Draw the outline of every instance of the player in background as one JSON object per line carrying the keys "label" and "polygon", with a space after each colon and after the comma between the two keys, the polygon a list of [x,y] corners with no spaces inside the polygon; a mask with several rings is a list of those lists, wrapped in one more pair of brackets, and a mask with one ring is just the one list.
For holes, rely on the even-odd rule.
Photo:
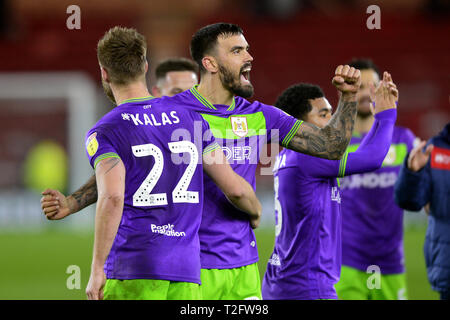
{"label": "player in background", "polygon": [[[341,180],[342,216],[342,265],[340,281],[335,285],[339,299],[407,299],[407,294],[403,247],[403,210],[394,203],[394,185],[404,158],[412,148],[415,137],[409,129],[395,125],[391,145],[381,168],[369,173],[356,174],[345,178]],[[367,59],[356,59],[349,64],[361,70],[361,87],[357,94],[358,110],[354,133],[348,148],[349,153],[355,151],[369,131],[375,120],[370,108],[372,102],[370,96],[370,86],[379,84],[379,70],[372,61]],[[380,283],[370,280],[374,273],[380,276]]]}
{"label": "player in background", "polygon": [[[200,113],[209,124],[218,142],[222,147],[233,169],[255,187],[255,175],[262,145],[266,143],[273,142],[293,150],[328,159],[341,159],[350,140],[356,113],[356,95],[360,82],[360,71],[348,66],[337,66],[332,81],[341,94],[337,110],[324,129],[308,123],[304,123],[274,107],[256,101],[251,103],[245,99],[253,95],[253,88],[249,79],[253,59],[249,52],[249,46],[239,25],[224,23],[218,23],[201,28],[193,36],[191,42],[191,56],[199,64],[201,76],[200,85],[171,98],[171,103],[189,108]],[[230,205],[223,193],[206,176],[205,181],[205,199],[202,222],[199,232],[201,244],[202,278],[202,294],[204,299],[261,299],[261,284],[257,265],[258,255],[255,236],[248,219],[244,219],[237,209]],[[77,209],[79,210],[96,200],[95,185],[86,185],[76,192]],[[52,219],[61,215],[58,206],[67,207],[44,196],[42,205],[45,214]]]}
{"label": "player in background", "polygon": [[438,135],[431,138],[428,142],[423,141],[414,148],[405,159],[394,188],[396,203],[405,210],[420,211],[425,205],[430,208],[426,211],[428,218],[428,223],[424,246],[424,253],[427,270],[428,279],[433,290],[439,292],[441,300],[450,300],[450,123],[447,123]]}
{"label": "player in background", "polygon": [[198,67],[196,63],[188,58],[170,58],[163,61],[158,64],[155,70],[155,75],[156,83],[152,88],[152,93],[154,97],[171,96],[182,92],[188,90],[198,83]]}
{"label": "player in background", "polygon": [[[375,111],[375,121],[369,133],[363,140],[357,151],[346,153],[341,160],[329,160],[318,158],[284,149],[278,154],[274,170],[275,210],[276,223],[275,232],[275,246],[267,267],[262,286],[263,299],[303,299],[338,299],[333,285],[339,280],[341,264],[341,199],[337,177],[374,170],[380,167],[388,151],[396,118],[395,98],[398,93],[389,74],[385,71],[383,80],[374,93],[376,105]],[[312,123],[323,128],[331,118],[332,110],[320,87],[310,84],[297,84],[288,88],[279,96],[275,105],[289,114],[303,121]]]}

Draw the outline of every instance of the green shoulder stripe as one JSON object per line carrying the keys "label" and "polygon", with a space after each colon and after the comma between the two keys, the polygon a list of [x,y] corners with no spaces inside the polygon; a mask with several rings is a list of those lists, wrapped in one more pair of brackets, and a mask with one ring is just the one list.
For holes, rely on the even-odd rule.
{"label": "green shoulder stripe", "polygon": [[282,142],[282,146],[286,148],[289,144],[291,140],[295,135],[298,130],[298,129],[303,122],[302,120],[297,120],[291,129],[285,137]]}
{"label": "green shoulder stripe", "polygon": [[115,154],[117,153],[109,152],[111,153],[106,153],[101,155],[97,157],[94,163],[94,169],[95,169],[98,163],[103,160],[109,158],[116,158],[120,159],[119,155]]}

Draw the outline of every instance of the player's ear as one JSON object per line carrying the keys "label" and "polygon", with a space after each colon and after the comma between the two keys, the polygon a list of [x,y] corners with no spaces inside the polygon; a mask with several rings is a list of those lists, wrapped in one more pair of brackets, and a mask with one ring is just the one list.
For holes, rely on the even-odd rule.
{"label": "player's ear", "polygon": [[211,56],[205,56],[204,58],[203,56],[202,63],[203,67],[208,71],[212,73],[214,73],[218,72],[218,65],[216,60]]}
{"label": "player's ear", "polygon": [[100,66],[101,72],[101,76],[104,81],[108,83],[110,82],[108,73],[106,69],[104,67]]}
{"label": "player's ear", "polygon": [[145,73],[149,72],[148,71],[148,62],[146,59],[145,66]]}

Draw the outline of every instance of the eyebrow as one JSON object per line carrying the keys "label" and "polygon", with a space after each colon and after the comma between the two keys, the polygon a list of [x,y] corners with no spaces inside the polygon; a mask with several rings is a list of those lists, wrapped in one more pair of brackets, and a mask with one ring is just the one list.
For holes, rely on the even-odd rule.
{"label": "eyebrow", "polygon": [[325,107],[321,109],[320,108],[319,113],[325,111],[332,111],[332,108],[326,107]]}
{"label": "eyebrow", "polygon": [[[243,50],[245,48],[242,46],[234,46],[230,49],[230,53],[231,52],[237,49]],[[250,46],[248,45],[247,44],[246,49],[249,50]]]}

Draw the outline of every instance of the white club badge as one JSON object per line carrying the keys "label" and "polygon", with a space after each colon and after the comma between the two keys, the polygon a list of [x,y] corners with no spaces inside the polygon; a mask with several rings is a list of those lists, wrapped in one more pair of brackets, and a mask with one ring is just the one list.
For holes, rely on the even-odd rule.
{"label": "white club badge", "polygon": [[248,132],[248,128],[247,119],[246,117],[230,117],[231,120],[232,130],[234,134],[241,138],[246,136]]}
{"label": "white club badge", "polygon": [[395,162],[396,158],[396,147],[391,145],[387,154],[384,160],[384,164],[387,165],[391,165]]}

